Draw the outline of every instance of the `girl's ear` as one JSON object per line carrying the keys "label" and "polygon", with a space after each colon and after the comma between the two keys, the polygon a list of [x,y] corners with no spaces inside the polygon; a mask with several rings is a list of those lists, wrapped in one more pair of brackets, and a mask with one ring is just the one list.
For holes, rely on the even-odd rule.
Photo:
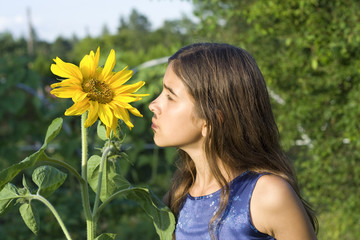
{"label": "girl's ear", "polygon": [[202,136],[205,137],[206,137],[208,130],[208,126],[205,120],[203,120],[202,132]]}
{"label": "girl's ear", "polygon": [[[216,108],[215,112],[217,120],[220,125],[223,124],[224,120],[224,116],[221,110],[217,109]],[[203,120],[202,132],[202,136],[205,137],[206,137],[206,136],[208,132],[209,128],[211,129],[211,125],[210,127],[205,120]]]}

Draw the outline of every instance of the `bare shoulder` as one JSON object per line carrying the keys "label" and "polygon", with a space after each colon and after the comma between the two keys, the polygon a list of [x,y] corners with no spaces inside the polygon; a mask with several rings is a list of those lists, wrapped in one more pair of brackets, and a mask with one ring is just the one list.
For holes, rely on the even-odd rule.
{"label": "bare shoulder", "polygon": [[270,174],[260,177],[256,185],[251,199],[250,210],[253,223],[258,230],[274,237],[279,240],[284,239],[316,239],[316,237],[308,216],[300,199],[291,186],[287,181],[280,177],[275,175]]}
{"label": "bare shoulder", "polygon": [[290,185],[287,181],[280,177],[275,175],[269,174],[270,175],[265,175],[259,178],[259,179],[254,190],[253,198],[260,202],[262,206],[266,207],[269,210],[277,210],[278,208],[282,208],[284,203],[295,197],[296,194]]}

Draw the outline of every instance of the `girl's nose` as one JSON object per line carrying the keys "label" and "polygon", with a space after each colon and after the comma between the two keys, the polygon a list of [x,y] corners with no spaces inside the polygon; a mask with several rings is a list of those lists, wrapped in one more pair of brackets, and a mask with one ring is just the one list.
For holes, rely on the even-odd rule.
{"label": "girl's nose", "polygon": [[151,112],[154,112],[154,108],[153,104],[154,106],[154,101],[153,101],[149,104],[149,108]]}
{"label": "girl's nose", "polygon": [[153,112],[155,116],[159,115],[161,112],[161,102],[160,98],[161,94],[156,98],[149,104],[149,108],[151,112]]}
{"label": "girl's nose", "polygon": [[156,99],[154,100],[149,104],[149,108],[151,112],[155,113],[156,111],[156,107],[157,109],[156,104]]}

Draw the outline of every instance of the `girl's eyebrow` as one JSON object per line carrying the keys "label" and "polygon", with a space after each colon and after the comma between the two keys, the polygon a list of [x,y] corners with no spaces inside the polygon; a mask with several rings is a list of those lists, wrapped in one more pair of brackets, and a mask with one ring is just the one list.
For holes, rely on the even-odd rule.
{"label": "girl's eyebrow", "polygon": [[163,84],[164,88],[166,89],[175,96],[177,96],[172,88],[169,87],[165,84]]}

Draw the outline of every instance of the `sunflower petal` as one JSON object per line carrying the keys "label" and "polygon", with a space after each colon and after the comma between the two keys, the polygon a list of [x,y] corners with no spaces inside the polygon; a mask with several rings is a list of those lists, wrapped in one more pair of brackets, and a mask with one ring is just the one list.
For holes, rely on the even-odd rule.
{"label": "sunflower petal", "polygon": [[129,111],[134,115],[138,117],[143,117],[143,115],[137,110],[139,109],[134,108],[134,107],[127,103],[112,101],[109,105],[113,111],[113,112],[117,111],[118,108],[124,108],[124,109]]}
{"label": "sunflower petal", "polygon": [[57,58],[53,60],[57,64],[53,64],[52,63],[51,68],[52,73],[58,76],[65,78],[69,78],[73,77],[78,79],[82,79],[82,74],[79,68],[75,65],[71,63],[67,63],[61,60],[60,58],[56,57]]}
{"label": "sunflower petal", "polygon": [[116,127],[117,129],[118,119],[114,117],[113,118],[113,123],[111,127],[107,127],[107,133],[106,133],[108,138],[109,138],[111,131],[112,129],[116,137],[118,136],[117,131]]}
{"label": "sunflower petal", "polygon": [[138,117],[143,117],[143,115],[137,110],[139,109],[133,108],[129,108],[128,110],[134,115]]}
{"label": "sunflower petal", "polygon": [[90,101],[90,106],[87,120],[86,120],[84,125],[85,125],[86,128],[89,127],[95,123],[95,122],[98,118],[98,113],[99,105],[97,101]]}
{"label": "sunflower petal", "polygon": [[112,75],[112,71],[115,65],[115,51],[112,49],[107,59],[104,67],[101,73],[100,78],[101,79],[105,82],[107,82],[107,80],[109,80]]}
{"label": "sunflower petal", "polygon": [[123,85],[118,89],[116,89],[117,93],[131,93],[135,92],[141,88],[145,83],[146,82],[140,81],[138,82],[133,84],[127,85]]}
{"label": "sunflower petal", "polygon": [[132,77],[133,73],[133,71],[131,70],[126,70],[127,67],[124,68],[124,69],[112,76],[108,83],[110,84],[112,88],[116,88],[119,87],[125,83]]}
{"label": "sunflower petal", "polygon": [[57,83],[51,84],[51,88],[59,87],[72,86],[77,86],[81,87],[81,83],[79,79],[74,78],[70,78],[68,79],[62,80],[62,81]]}
{"label": "sunflower petal", "polygon": [[83,100],[87,97],[87,93],[86,93],[81,90],[76,90],[78,91],[74,91],[72,99],[75,102],[79,102]]}
{"label": "sunflower petal", "polygon": [[138,94],[124,93],[126,94],[122,94],[122,96],[129,96],[137,98],[139,100],[143,99],[140,97],[145,97],[151,95],[149,94]]}
{"label": "sunflower petal", "polygon": [[74,92],[76,92],[80,89],[72,87],[71,87],[60,87],[62,88],[57,88],[50,91],[50,93],[56,96],[56,97],[63,98],[72,98],[74,96]]}
{"label": "sunflower petal", "polygon": [[106,133],[108,139],[109,137],[111,132],[111,128],[110,127],[106,127]]}
{"label": "sunflower petal", "polygon": [[111,127],[112,125],[112,118],[113,114],[111,109],[110,108],[107,104],[99,104],[98,113],[100,119],[106,126]]}
{"label": "sunflower petal", "polygon": [[84,113],[84,112],[88,110],[89,106],[89,101],[86,97],[83,101],[74,103],[71,107],[66,110],[65,113],[66,116],[75,115],[80,115]]}
{"label": "sunflower petal", "polygon": [[93,62],[93,58],[89,55],[85,55],[81,61],[79,66],[82,73],[84,79],[89,79],[89,78],[92,74]]}
{"label": "sunflower petal", "polygon": [[115,96],[113,99],[113,101],[128,103],[133,102],[140,100],[141,100],[141,98],[134,96],[133,96],[129,94],[127,95],[123,94],[121,95]]}
{"label": "sunflower petal", "polygon": [[117,137],[116,127],[117,128],[118,123],[118,119],[115,117],[113,117],[113,122],[112,127],[111,127]]}
{"label": "sunflower petal", "polygon": [[115,115],[115,117],[116,117],[124,121],[124,123],[129,127],[130,131],[132,127],[133,127],[135,126],[131,123],[129,114],[127,110],[123,108],[115,108],[117,109],[113,109],[113,111]]}
{"label": "sunflower petal", "polygon": [[134,107],[132,106],[128,103],[117,101],[113,101],[109,103],[109,105],[112,109],[120,107],[123,108],[127,109],[132,108]]}
{"label": "sunflower petal", "polygon": [[80,70],[82,71],[84,80],[85,79],[88,79],[95,76],[96,70],[98,66],[100,54],[100,47],[98,47],[95,56],[93,50],[92,52],[91,50],[89,55],[85,55],[83,59],[81,60],[80,65]]}
{"label": "sunflower petal", "polygon": [[100,53],[100,47],[98,47],[96,53],[94,57],[94,70],[93,68],[94,72],[94,74],[96,70],[99,63]]}

